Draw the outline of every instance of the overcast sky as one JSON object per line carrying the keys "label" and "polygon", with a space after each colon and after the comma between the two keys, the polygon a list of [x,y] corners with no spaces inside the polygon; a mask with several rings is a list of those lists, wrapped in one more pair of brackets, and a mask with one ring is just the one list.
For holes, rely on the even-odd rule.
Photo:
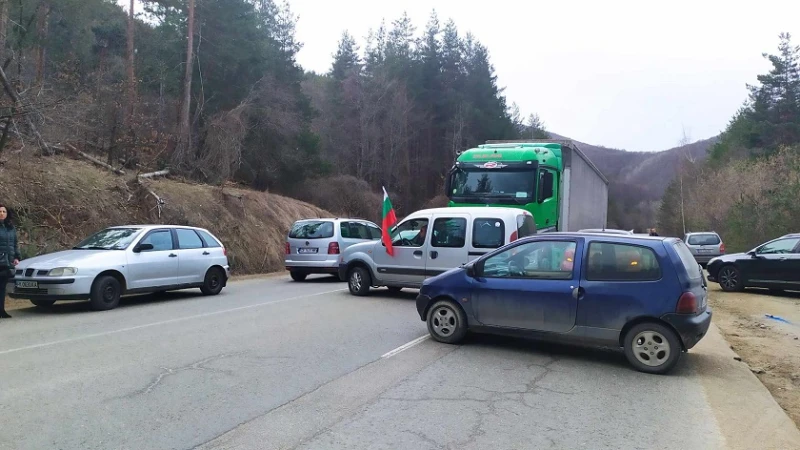
{"label": "overcast sky", "polygon": [[756,83],[756,75],[767,72],[771,66],[760,54],[777,51],[778,34],[784,30],[793,34],[795,44],[800,44],[800,0],[708,0],[657,2],[618,0],[551,0],[547,1],[479,0],[288,0],[294,13],[300,16],[296,32],[304,46],[298,56],[299,63],[308,70],[327,73],[342,30],[349,30],[362,44],[370,28],[377,28],[383,18],[389,24],[406,10],[420,33],[434,8],[443,24],[452,17],[462,34],[469,30],[488,48],[501,85],[510,103],[517,102],[523,114],[538,113],[551,131],[593,144],[638,151],[663,150],[677,145],[684,130],[693,141],[719,134],[747,96],[746,83]]}
{"label": "overcast sky", "polygon": [[442,23],[452,17],[461,32],[471,31],[488,48],[498,76],[509,102],[516,102],[524,114],[537,112],[550,130],[592,144],[641,151],[663,150],[677,145],[684,127],[692,140],[708,138],[722,131],[747,94],[745,83],[756,83],[756,75],[769,71],[770,64],[761,56],[762,52],[777,52],[778,32],[789,31],[800,45],[800,0],[743,2],[708,0],[657,2],[609,0],[492,1],[462,0],[394,1],[358,0],[288,0],[294,12],[300,16],[297,33],[304,46],[297,59],[304,68],[326,73],[341,32],[346,29],[362,42],[370,28],[377,28],[383,17],[389,24],[406,10],[420,32],[434,7]]}

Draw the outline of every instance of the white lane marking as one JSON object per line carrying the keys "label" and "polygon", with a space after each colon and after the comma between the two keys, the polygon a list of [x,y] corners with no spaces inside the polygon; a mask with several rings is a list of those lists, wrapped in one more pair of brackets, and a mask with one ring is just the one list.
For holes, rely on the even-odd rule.
{"label": "white lane marking", "polygon": [[381,358],[389,358],[401,352],[421,343],[422,342],[430,338],[430,334],[425,334],[427,335],[422,336],[411,341],[393,350],[392,350],[381,356]]}
{"label": "white lane marking", "polygon": [[255,304],[199,314],[140,325],[98,333],[91,334],[55,341],[32,345],[0,351],[0,355],[46,347],[115,334],[147,328],[217,315],[232,312],[244,310],[262,306],[276,304],[296,300],[330,294],[347,290],[346,288],[334,290],[264,302]]}

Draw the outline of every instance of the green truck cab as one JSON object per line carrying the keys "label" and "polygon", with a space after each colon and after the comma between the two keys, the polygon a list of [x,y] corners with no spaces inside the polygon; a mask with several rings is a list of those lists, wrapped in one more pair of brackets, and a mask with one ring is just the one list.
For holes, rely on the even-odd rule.
{"label": "green truck cab", "polygon": [[499,206],[523,208],[534,216],[538,232],[557,231],[576,231],[581,229],[606,227],[608,200],[608,181],[598,168],[581,152],[573,141],[551,140],[527,140],[523,141],[491,141],[460,153],[446,180],[445,187],[450,206]]}

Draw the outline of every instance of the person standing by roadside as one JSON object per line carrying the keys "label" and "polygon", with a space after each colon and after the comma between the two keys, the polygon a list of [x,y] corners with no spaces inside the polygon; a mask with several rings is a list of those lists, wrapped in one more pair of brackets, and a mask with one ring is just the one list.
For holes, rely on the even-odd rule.
{"label": "person standing by roadside", "polygon": [[12,318],[5,310],[5,304],[7,284],[14,274],[14,267],[18,264],[21,257],[19,250],[18,239],[16,229],[9,217],[9,211],[5,205],[0,204],[0,319]]}

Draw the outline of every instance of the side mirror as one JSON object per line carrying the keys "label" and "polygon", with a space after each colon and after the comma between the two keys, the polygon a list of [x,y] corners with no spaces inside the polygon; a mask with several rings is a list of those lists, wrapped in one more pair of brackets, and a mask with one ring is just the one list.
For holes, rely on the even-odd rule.
{"label": "side mirror", "polygon": [[475,278],[475,269],[473,264],[470,264],[465,267],[467,276],[472,277],[470,278]]}
{"label": "side mirror", "polygon": [[746,253],[753,258],[757,258],[757,254],[755,250],[752,250]]}
{"label": "side mirror", "polygon": [[145,243],[144,244],[140,244],[135,247],[134,250],[135,253],[140,253],[138,252],[153,250],[154,248],[153,244]]}

